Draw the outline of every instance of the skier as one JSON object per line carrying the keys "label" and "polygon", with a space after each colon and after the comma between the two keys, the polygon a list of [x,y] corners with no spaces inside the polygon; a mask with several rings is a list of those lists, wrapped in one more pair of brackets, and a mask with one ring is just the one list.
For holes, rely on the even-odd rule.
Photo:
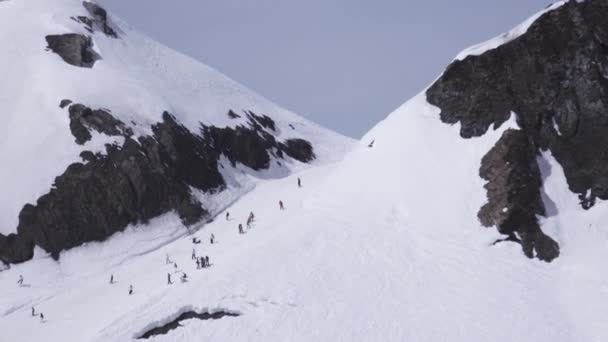
{"label": "skier", "polygon": [[113,274],[111,274],[110,283],[110,284],[114,284],[114,278]]}
{"label": "skier", "polygon": [[300,189],[302,187],[301,182],[301,180],[298,176],[297,180],[297,184]]}
{"label": "skier", "polygon": [[205,262],[207,266],[210,266],[209,257],[207,256],[205,256]]}
{"label": "skier", "polygon": [[182,283],[183,282],[187,282],[187,274],[185,273],[184,272],[181,278]]}
{"label": "skier", "polygon": [[250,212],[248,220],[252,222],[255,220],[255,216],[253,212]]}
{"label": "skier", "polygon": [[129,287],[129,293],[128,291],[129,295],[131,295],[133,294],[133,287],[131,284]]}
{"label": "skier", "polygon": [[41,322],[44,322],[44,316],[42,312],[40,314]]}
{"label": "skier", "polygon": [[226,220],[229,221],[229,219],[230,213],[228,212],[226,212]]}
{"label": "skier", "polygon": [[196,258],[196,252],[194,248],[192,251],[192,257],[191,255],[192,260],[195,260]]}
{"label": "skier", "polygon": [[177,263],[174,263],[174,268],[177,269],[178,267]]}
{"label": "skier", "polygon": [[213,244],[214,244],[215,237],[213,233],[212,233],[210,237],[210,243]]}
{"label": "skier", "polygon": [[197,269],[200,269],[201,268],[200,259],[198,258],[196,259]]}
{"label": "skier", "polygon": [[373,140],[369,143],[368,147],[370,148],[374,147],[375,140]]}
{"label": "skier", "polygon": [[284,204],[280,199],[279,204],[279,206],[280,210],[284,210]]}
{"label": "skier", "polygon": [[22,287],[23,283],[24,280],[22,275],[19,275],[19,278],[17,283],[20,287],[21,285]]}
{"label": "skier", "polygon": [[168,254],[166,254],[166,264],[170,264],[171,262],[171,261]]}
{"label": "skier", "polygon": [[172,284],[171,278],[171,274],[169,273],[167,273],[167,283],[168,285]]}
{"label": "skier", "polygon": [[244,233],[242,224],[239,224],[238,228],[239,232],[239,234],[243,234]]}
{"label": "skier", "polygon": [[36,316],[35,309],[33,306],[31,309],[31,314],[34,318]]}

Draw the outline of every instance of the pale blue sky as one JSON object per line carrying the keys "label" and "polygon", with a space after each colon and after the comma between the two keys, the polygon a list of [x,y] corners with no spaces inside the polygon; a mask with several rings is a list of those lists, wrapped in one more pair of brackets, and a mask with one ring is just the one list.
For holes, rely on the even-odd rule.
{"label": "pale blue sky", "polygon": [[191,56],[220,71],[280,105],[344,134],[359,137],[392,111],[435,79],[460,50],[506,31],[549,4],[547,0],[297,0],[97,0],[107,8],[150,36],[164,44]]}

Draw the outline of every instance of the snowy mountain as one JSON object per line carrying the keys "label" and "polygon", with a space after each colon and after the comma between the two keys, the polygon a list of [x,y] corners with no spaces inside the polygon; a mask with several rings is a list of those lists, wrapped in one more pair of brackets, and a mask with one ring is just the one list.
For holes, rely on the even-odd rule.
{"label": "snowy mountain", "polygon": [[206,66],[157,44],[110,15],[100,6],[88,1],[17,0],[4,2],[0,5],[1,41],[6,43],[0,72],[4,81],[0,86],[4,123],[0,131],[0,187],[6,195],[0,201],[0,262],[17,263],[32,259],[35,245],[58,259],[62,251],[93,241],[101,241],[131,225],[141,223],[170,212],[176,212],[185,225],[194,227],[212,219],[218,212],[253,186],[253,179],[282,177],[310,162],[321,163],[338,159],[350,144],[349,140],[322,128],[280,108]]}
{"label": "snowy mountain", "polygon": [[[177,215],[168,214],[152,220],[143,229],[135,225],[103,242],[77,247],[62,253],[59,261],[37,252],[34,259],[0,272],[0,331],[7,340],[124,341],[143,339],[158,341],[607,341],[608,272],[602,262],[608,258],[608,208],[604,198],[603,118],[606,84],[604,77],[608,6],[603,0],[561,1],[543,10],[508,33],[462,52],[433,84],[380,122],[341,161],[296,171],[287,177],[265,180],[230,205],[218,210],[221,216],[192,235],[203,241],[201,245],[181,235],[182,225]],[[252,210],[256,215],[252,226],[242,235],[236,230]],[[198,269],[192,255],[210,257],[211,267]],[[24,286],[14,284],[23,274]],[[177,279],[187,273],[185,283]],[[228,210],[231,220],[223,219]]]}

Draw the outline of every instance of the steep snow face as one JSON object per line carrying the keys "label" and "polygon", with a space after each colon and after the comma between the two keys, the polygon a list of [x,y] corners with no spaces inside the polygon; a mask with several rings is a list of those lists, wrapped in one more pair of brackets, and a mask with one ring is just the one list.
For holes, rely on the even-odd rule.
{"label": "steep snow face", "polygon": [[[0,198],[0,249],[11,250],[0,257],[4,261],[21,261],[30,257],[24,250],[31,250],[32,244],[44,244],[46,249],[54,253],[89,240],[101,240],[114,231],[172,210],[178,211],[186,224],[206,219],[215,215],[208,207],[222,207],[215,203],[201,203],[190,191],[222,191],[229,185],[221,174],[221,168],[242,164],[251,167],[246,171],[264,178],[283,176],[307,163],[321,163],[339,159],[351,144],[349,140],[314,124],[273,104],[210,68],[154,42],[92,2],[73,0],[4,1],[0,6],[0,20],[3,24],[0,41],[7,42],[2,54],[0,94],[4,121],[0,128],[0,188],[8,195]],[[127,193],[120,203],[112,203],[101,195],[96,198],[80,192],[98,192],[103,189],[114,199],[118,193]],[[59,229],[70,241],[42,241]],[[63,219],[56,215],[58,208],[81,218],[74,220]],[[103,222],[96,231],[81,232],[79,226]],[[100,170],[111,168],[112,164],[120,165],[116,174],[110,177]],[[17,232],[21,238],[15,241],[1,236]],[[231,165],[219,164],[220,156],[225,156]],[[158,174],[168,163],[171,170]],[[168,200],[161,204],[155,198]],[[79,167],[67,167],[77,162]]]}

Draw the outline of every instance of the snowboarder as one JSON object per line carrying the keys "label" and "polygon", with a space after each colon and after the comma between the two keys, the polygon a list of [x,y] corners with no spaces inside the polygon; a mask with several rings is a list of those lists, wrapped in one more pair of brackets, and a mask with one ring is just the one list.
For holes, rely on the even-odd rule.
{"label": "snowboarder", "polygon": [[213,244],[214,244],[215,237],[213,233],[212,233],[210,237],[210,243]]}
{"label": "snowboarder", "polygon": [[239,234],[243,234],[244,233],[242,224],[239,224],[238,228],[239,232]]}
{"label": "snowboarder", "polygon": [[192,254],[191,256],[192,260],[195,260],[196,258],[196,253],[195,249],[192,250]]}
{"label": "snowboarder", "polygon": [[43,313],[40,313],[41,322],[44,322],[44,317]]}
{"label": "snowboarder", "polygon": [[129,295],[131,295],[133,294],[133,287],[131,284],[129,287],[129,293],[128,291]]}
{"label": "snowboarder", "polygon": [[31,314],[34,318],[36,316],[35,309],[33,306],[31,309]]}
{"label": "snowboarder", "polygon": [[209,257],[207,256],[205,256],[205,264],[208,266],[210,266]]}
{"label": "snowboarder", "polygon": [[301,180],[298,176],[297,180],[297,184],[300,189],[302,187]]}
{"label": "snowboarder", "polygon": [[284,210],[284,204],[280,199],[279,204],[279,206],[280,210]]}
{"label": "snowboarder", "polygon": [[21,285],[22,287],[23,283],[24,280],[22,275],[19,275],[19,278],[17,283],[20,287]]}
{"label": "snowboarder", "polygon": [[112,273],[110,279],[110,284],[114,284],[114,277]]}
{"label": "snowboarder", "polygon": [[171,278],[171,274],[169,273],[167,273],[167,284],[170,285],[172,284]]}
{"label": "snowboarder", "polygon": [[230,213],[228,212],[226,212],[226,220],[229,221],[229,219]]}

